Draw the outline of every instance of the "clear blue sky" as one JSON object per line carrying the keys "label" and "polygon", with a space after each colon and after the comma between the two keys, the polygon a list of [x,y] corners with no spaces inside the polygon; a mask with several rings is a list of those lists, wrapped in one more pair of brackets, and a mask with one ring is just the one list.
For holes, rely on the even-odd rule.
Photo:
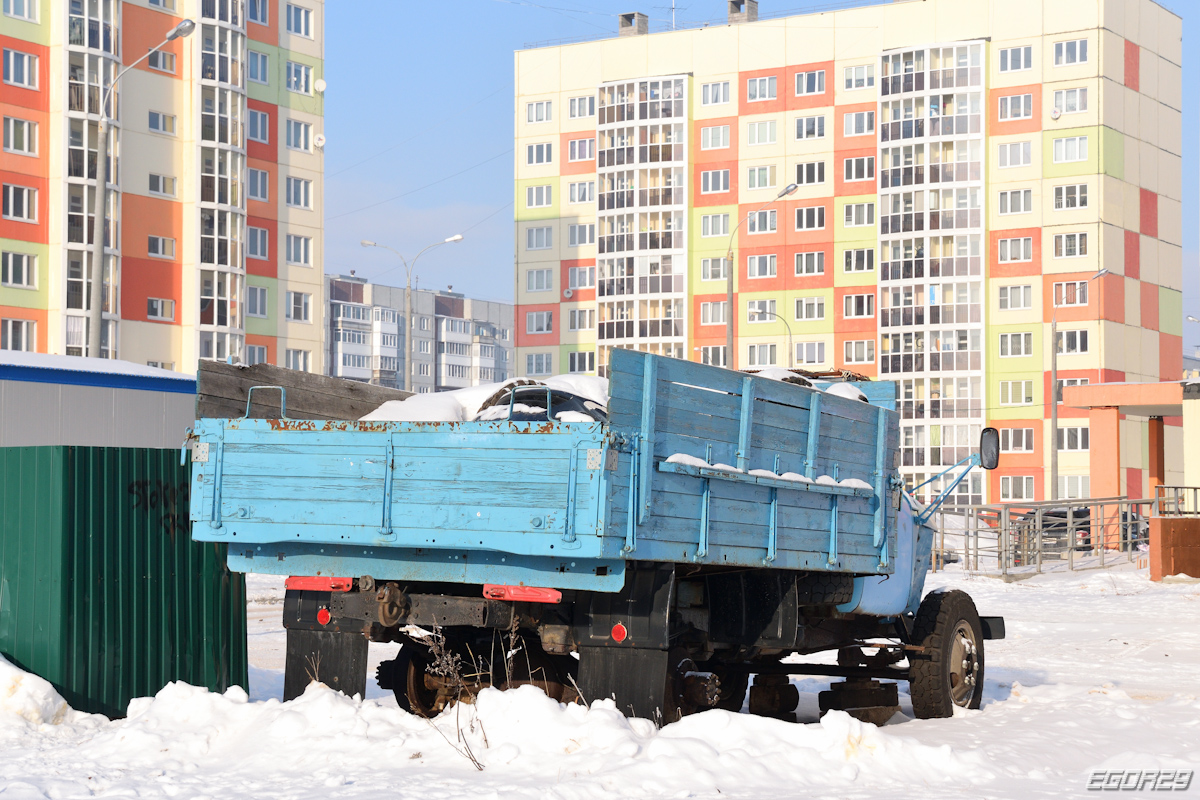
{"label": "clear blue sky", "polygon": [[[417,269],[422,287],[453,287],[475,297],[511,301],[513,289],[512,161],[513,131],[513,51],[536,41],[616,32],[616,14],[638,10],[650,15],[652,30],[668,24],[670,0],[426,0],[332,0],[326,3],[326,264],[326,273],[349,272],[402,286],[403,274],[392,254],[358,246],[363,238],[391,245],[408,256],[428,244],[461,232],[466,240],[439,248],[423,256]],[[1200,316],[1198,171],[1200,78],[1191,49],[1200,45],[1200,1],[1164,0],[1163,5],[1184,17],[1184,313]],[[679,0],[678,20],[721,19],[726,0]],[[761,12],[815,9],[828,1],[761,0]],[[1186,324],[1185,353],[1200,342],[1200,325]]]}

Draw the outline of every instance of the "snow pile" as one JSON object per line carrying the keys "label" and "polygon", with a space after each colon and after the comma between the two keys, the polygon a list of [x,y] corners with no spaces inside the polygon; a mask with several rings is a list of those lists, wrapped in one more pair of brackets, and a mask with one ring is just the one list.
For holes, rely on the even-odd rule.
{"label": "snow pile", "polygon": [[31,723],[35,725],[46,724],[56,725],[62,723],[71,710],[65,701],[48,681],[17,668],[0,654],[0,728],[15,726],[24,727],[23,722]]}
{"label": "snow pile", "polygon": [[[501,389],[516,382],[511,380],[503,383],[492,383],[445,392],[426,394],[416,394],[403,400],[385,402],[376,409],[360,418],[363,421],[445,422],[507,419],[508,408],[491,407],[480,412],[480,406]],[[537,381],[550,389],[572,392],[607,408],[608,398],[608,379],[581,375],[558,375]],[[532,389],[528,392],[531,399],[537,396],[536,390]],[[584,421],[575,418],[560,421]],[[595,422],[589,417],[586,421]]]}
{"label": "snow pile", "polygon": [[708,468],[712,466],[703,459],[682,453],[675,453],[666,459],[667,463],[679,464],[689,466],[700,468]]}
{"label": "snow pile", "polygon": [[865,394],[855,385],[848,383],[833,383],[826,388],[825,393],[850,399],[858,400],[865,403],[869,402]]}
{"label": "snow pile", "polygon": [[[474,418],[479,421],[492,421],[508,419],[510,415],[510,409],[507,404],[493,405],[483,410]],[[545,407],[533,406],[522,403],[514,403],[511,408],[512,413],[533,414],[545,415],[546,411]]]}
{"label": "snow pile", "polygon": [[839,485],[843,487],[864,489],[871,490],[874,488],[866,481],[855,478],[849,478],[841,481]]}
{"label": "snow pile", "polygon": [[785,472],[780,477],[785,480],[807,483],[813,483],[812,479],[805,475],[793,472]]}
{"label": "snow pile", "polygon": [[734,466],[721,463],[714,463],[712,466],[713,469],[737,473],[744,473],[745,471]]}
{"label": "snow pile", "polygon": [[[707,468],[762,477],[778,479],[803,483],[814,483],[813,479],[795,472],[786,472],[781,475],[767,469],[753,469],[746,471],[733,466],[721,463],[710,464],[703,459],[683,453],[674,453],[666,459],[667,463],[679,464],[701,468]],[[823,485],[872,490],[871,484],[866,481],[855,478],[848,478],[839,482],[830,476],[822,475],[816,479],[815,483]]]}

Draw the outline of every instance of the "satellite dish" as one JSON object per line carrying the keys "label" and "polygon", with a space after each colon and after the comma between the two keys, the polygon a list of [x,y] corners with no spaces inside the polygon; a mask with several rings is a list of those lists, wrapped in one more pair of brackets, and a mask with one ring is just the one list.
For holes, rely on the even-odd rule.
{"label": "satellite dish", "polygon": [[571,289],[567,289],[563,291],[563,294],[564,298],[570,299],[573,295],[573,291]]}
{"label": "satellite dish", "polygon": [[324,134],[316,134],[314,138],[314,144],[319,148],[323,148],[326,142],[326,138]]}
{"label": "satellite dish", "polygon": [[1053,120],[1057,120],[1061,117],[1062,113],[1059,108],[1054,108],[1051,112],[1051,117]]}
{"label": "satellite dish", "polygon": [[322,78],[318,78],[314,83],[314,87],[316,91],[322,93],[326,90],[327,86],[327,82]]}

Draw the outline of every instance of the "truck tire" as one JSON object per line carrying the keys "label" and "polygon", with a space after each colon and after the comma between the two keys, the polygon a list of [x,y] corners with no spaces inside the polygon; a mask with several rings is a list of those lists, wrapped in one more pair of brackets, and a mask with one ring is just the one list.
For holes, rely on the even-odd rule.
{"label": "truck tire", "polygon": [[436,717],[440,710],[437,706],[437,691],[426,688],[424,684],[424,677],[428,662],[426,654],[417,652],[417,648],[407,644],[402,646],[394,659],[380,664],[377,669],[377,682],[381,689],[393,691],[398,705],[404,711],[426,718]]}
{"label": "truck tire", "polygon": [[799,575],[797,579],[798,601],[799,605],[835,605],[849,602],[852,598],[854,586],[852,575],[843,573],[825,573],[813,572]]}
{"label": "truck tire", "polygon": [[910,693],[915,716],[920,719],[952,717],[954,706],[978,710],[983,692],[984,666],[983,633],[977,610],[970,596],[958,589],[928,594],[919,607],[914,623],[912,641],[925,650],[911,654],[909,673]]}

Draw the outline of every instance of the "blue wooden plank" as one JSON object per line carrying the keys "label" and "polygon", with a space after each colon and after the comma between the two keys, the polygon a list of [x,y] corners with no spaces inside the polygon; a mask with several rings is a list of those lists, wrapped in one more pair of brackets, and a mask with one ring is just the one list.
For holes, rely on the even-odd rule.
{"label": "blue wooden plank", "polygon": [[659,471],[719,480],[792,490],[810,492],[815,494],[869,497],[874,494],[874,490],[854,487],[848,487],[786,480],[767,477],[674,463],[664,462],[658,464]]}

